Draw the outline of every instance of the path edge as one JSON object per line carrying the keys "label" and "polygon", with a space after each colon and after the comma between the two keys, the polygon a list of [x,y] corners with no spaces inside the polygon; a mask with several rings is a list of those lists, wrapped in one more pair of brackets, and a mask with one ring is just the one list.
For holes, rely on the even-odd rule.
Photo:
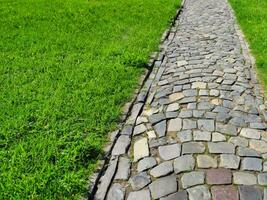
{"label": "path edge", "polygon": [[[134,105],[138,104],[138,99],[144,86],[150,75],[153,70],[158,63],[162,63],[164,59],[163,50],[162,52],[163,47],[163,43],[167,40],[172,32],[172,28],[175,24],[175,23],[183,9],[187,0],[182,0],[180,5],[177,10],[175,15],[171,18],[170,22],[162,36],[160,40],[159,47],[157,51],[151,53],[149,57],[147,65],[148,67],[143,74],[139,80],[137,88],[134,92],[131,101],[125,103],[122,113],[120,117],[120,121],[118,127],[118,129],[108,134],[110,141],[104,148],[105,153],[102,160],[99,161],[99,165],[95,171],[90,177],[88,183],[88,188],[86,196],[81,198],[85,200],[94,200],[95,194],[96,194],[101,177],[103,177],[106,171],[111,157],[111,153],[117,141],[119,134],[122,130],[126,123],[128,118],[130,117],[134,110]],[[152,81],[145,91],[146,93],[146,99],[152,83]],[[146,104],[144,100],[143,105]],[[142,109],[140,108],[139,112]],[[137,118],[138,114],[136,117]]]}

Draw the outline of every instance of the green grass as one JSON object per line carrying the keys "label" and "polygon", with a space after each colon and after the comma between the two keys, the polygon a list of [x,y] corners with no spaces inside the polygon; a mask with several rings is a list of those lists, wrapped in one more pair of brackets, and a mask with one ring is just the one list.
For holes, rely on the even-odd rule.
{"label": "green grass", "polygon": [[115,128],[123,104],[130,99],[150,53],[157,48],[161,36],[175,12],[180,0],[46,0],[1,0],[0,5],[0,151],[0,189],[1,199],[79,199],[86,191],[88,177],[93,170],[101,154],[101,150],[106,140],[106,134]]}
{"label": "green grass", "polygon": [[267,92],[267,0],[229,0],[236,14],[239,23],[241,27],[250,46],[252,53],[256,57],[256,62],[258,75],[264,86]]}

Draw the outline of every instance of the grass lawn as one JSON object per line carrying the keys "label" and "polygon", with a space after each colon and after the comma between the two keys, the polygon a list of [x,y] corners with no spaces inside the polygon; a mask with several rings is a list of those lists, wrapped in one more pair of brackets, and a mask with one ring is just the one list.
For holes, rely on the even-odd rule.
{"label": "grass lawn", "polygon": [[234,9],[240,25],[246,37],[246,38],[250,45],[252,52],[256,59],[256,62],[258,75],[264,86],[267,92],[267,0],[229,0],[233,8]]}
{"label": "grass lawn", "polygon": [[1,0],[0,5],[0,151],[0,189],[1,199],[78,199],[86,190],[88,177],[94,168],[101,153],[101,149],[106,139],[106,133],[114,129],[123,104],[130,98],[149,55],[152,51],[156,49],[161,36],[171,18],[175,13],[180,0],[47,0]]}

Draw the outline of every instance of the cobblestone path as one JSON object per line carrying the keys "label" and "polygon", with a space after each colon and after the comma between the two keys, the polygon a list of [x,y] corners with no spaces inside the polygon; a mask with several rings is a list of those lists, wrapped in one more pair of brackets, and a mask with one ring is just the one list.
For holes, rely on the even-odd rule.
{"label": "cobblestone path", "polygon": [[162,61],[157,61],[155,66],[138,97],[131,114],[121,132],[113,134],[118,138],[112,150],[108,167],[98,186],[94,199],[123,200],[147,200],[151,199],[170,200],[210,200],[258,200],[267,199],[267,190],[263,190],[267,182],[267,158],[266,105],[254,72],[251,68],[251,61],[244,42],[236,25],[236,21],[227,0],[187,0],[181,13],[164,44],[164,48],[161,53]]}

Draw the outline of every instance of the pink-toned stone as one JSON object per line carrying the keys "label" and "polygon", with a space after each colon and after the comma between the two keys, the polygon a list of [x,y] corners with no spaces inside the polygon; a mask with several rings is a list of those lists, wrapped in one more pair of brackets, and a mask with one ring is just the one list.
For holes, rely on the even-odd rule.
{"label": "pink-toned stone", "polygon": [[239,200],[239,197],[237,189],[232,185],[227,185],[229,186],[214,186],[211,188],[212,198],[214,200]]}
{"label": "pink-toned stone", "polygon": [[208,184],[215,185],[224,184],[228,184],[232,183],[232,175],[231,170],[222,168],[218,168],[220,169],[210,169],[206,171],[206,179]]}

